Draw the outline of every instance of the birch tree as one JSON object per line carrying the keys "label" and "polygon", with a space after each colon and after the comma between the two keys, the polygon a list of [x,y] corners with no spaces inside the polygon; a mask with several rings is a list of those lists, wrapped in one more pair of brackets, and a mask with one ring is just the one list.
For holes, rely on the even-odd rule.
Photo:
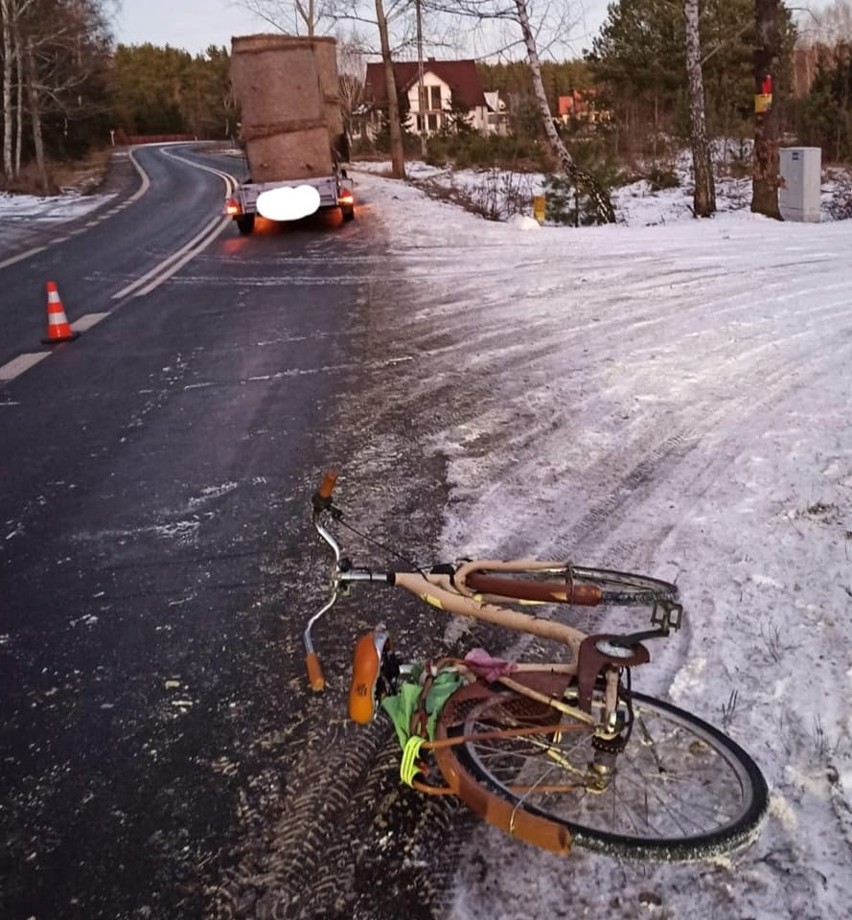
{"label": "birch tree", "polygon": [[34,47],[35,41],[30,37],[26,37],[23,50],[29,112],[32,129],[33,144],[37,168],[42,190],[46,195],[49,191],[49,179],[46,161],[42,125],[42,113],[39,76],[36,66]]}
{"label": "birch tree", "polygon": [[693,209],[695,217],[709,217],[716,211],[715,188],[709,146],[707,139],[699,21],[699,0],[684,0],[686,52],[691,130],[691,141],[694,181]]}
{"label": "birch tree", "polygon": [[20,171],[23,128],[26,58],[21,29],[26,27],[28,18],[32,16],[36,0],[0,0],[0,15],[2,31],[3,65],[3,169],[7,179],[14,179]]}
{"label": "birch tree", "polygon": [[345,40],[338,43],[338,65],[341,103],[346,134],[350,137],[354,112],[363,103],[365,95],[365,63],[364,58],[354,41]]}
{"label": "birch tree", "polygon": [[[533,92],[544,132],[553,151],[564,171],[571,181],[588,196],[598,220],[603,223],[614,223],[615,214],[608,196],[594,176],[578,164],[559,135],[549,105],[542,77],[542,71],[534,28],[529,13],[528,0],[459,0],[455,3],[447,4],[437,0],[429,0],[431,6],[442,11],[475,18],[480,21],[497,20],[513,23],[520,28],[522,46],[525,50],[532,77]],[[565,27],[564,21],[560,24]]]}
{"label": "birch tree", "polygon": [[[46,119],[50,119],[52,148],[61,152],[73,120],[90,114],[96,72],[104,67],[108,45],[106,29],[100,0],[0,0],[0,30],[2,34],[3,168],[7,181],[17,178],[21,169],[22,151],[31,153],[35,158],[42,190],[48,191],[49,180],[47,162],[48,136]],[[29,143],[24,142],[25,131],[29,133]]]}
{"label": "birch tree", "polygon": [[4,175],[8,179],[13,176],[14,111],[12,102],[13,96],[13,77],[15,61],[13,50],[12,0],[0,0],[0,27],[2,31],[3,60],[2,85],[3,111],[3,165]]}

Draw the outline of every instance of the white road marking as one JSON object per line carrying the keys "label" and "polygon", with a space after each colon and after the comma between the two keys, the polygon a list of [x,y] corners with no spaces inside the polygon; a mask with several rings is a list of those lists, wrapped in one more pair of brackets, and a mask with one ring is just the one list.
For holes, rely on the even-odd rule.
{"label": "white road marking", "polygon": [[150,292],[174,273],[187,262],[206,247],[212,239],[219,235],[231,218],[225,217],[216,217],[204,227],[199,234],[148,272],[112,296],[113,300],[122,299],[129,296],[140,296]]}
{"label": "white road marking", "polygon": [[[140,278],[113,295],[113,299],[122,299],[129,296],[142,296],[148,294],[174,274],[211,243],[232,220],[228,217],[217,217],[212,220],[201,232],[184,246]],[[226,194],[230,194],[236,183],[234,177],[215,168],[202,165],[175,155],[171,150],[161,149],[161,154],[165,156],[204,171],[209,172],[221,178],[226,185]],[[137,169],[141,170],[137,163]]]}
{"label": "white road marking", "polygon": [[73,331],[82,332],[90,329],[106,317],[110,315],[109,312],[86,314],[70,324]]}
{"label": "white road marking", "polygon": [[147,174],[137,161],[134,155],[134,151],[130,150],[130,159],[142,180],[142,184],[139,190],[130,197],[126,201],[123,205],[125,207],[131,203],[136,201],[144,195],[148,190],[150,186],[150,180]]}
{"label": "white road marking", "polygon": [[[228,217],[222,216],[213,219],[187,244],[164,260],[156,267],[114,295],[112,299],[120,299],[127,296],[141,296],[149,293],[173,275],[210,244],[232,220]],[[53,240],[50,245],[55,245],[81,233],[86,229],[94,226],[141,198],[150,188],[150,178],[134,157],[134,151],[130,151],[130,159],[143,181],[138,191],[126,200],[100,217],[85,224],[81,229],[70,234]],[[0,368],[0,382],[12,381],[49,355],[49,351],[20,355]],[[162,150],[162,154],[223,178],[228,195],[236,185],[235,178],[215,168],[204,166]],[[71,324],[73,331],[80,332],[90,329],[111,314],[107,311],[84,315]],[[1,262],[0,269],[11,265],[47,250],[50,246],[39,246]]]}
{"label": "white road marking", "polygon": [[[200,234],[183,249],[174,254],[157,268],[161,273],[146,286],[134,292],[133,296],[142,296],[150,293],[206,248],[231,223],[231,217],[224,216],[216,219]],[[147,279],[153,273],[149,273],[141,279],[124,290],[126,292],[132,290]],[[184,252],[186,253],[176,262],[168,268],[163,269],[172,259]],[[115,299],[121,296],[121,292],[113,296]],[[208,230],[207,236],[203,234]]]}
{"label": "white road marking", "polygon": [[49,247],[43,246],[34,248],[2,262],[0,262],[0,270],[46,250]]}
{"label": "white road marking", "polygon": [[7,382],[13,380],[21,374],[32,367],[50,354],[47,350],[42,352],[23,354],[4,365],[0,369],[0,381]]}

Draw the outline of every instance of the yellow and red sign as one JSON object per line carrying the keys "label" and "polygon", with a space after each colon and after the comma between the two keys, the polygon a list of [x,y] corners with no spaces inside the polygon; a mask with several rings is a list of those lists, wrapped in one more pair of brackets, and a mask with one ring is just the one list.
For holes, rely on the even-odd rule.
{"label": "yellow and red sign", "polygon": [[772,80],[771,75],[766,75],[762,81],[761,92],[755,95],[755,113],[759,114],[768,112],[771,108],[773,99]]}

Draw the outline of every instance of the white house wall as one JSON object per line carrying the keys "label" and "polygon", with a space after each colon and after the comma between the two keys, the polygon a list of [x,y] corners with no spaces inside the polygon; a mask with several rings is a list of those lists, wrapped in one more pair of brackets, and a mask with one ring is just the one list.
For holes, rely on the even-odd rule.
{"label": "white house wall", "polygon": [[[441,87],[441,112],[449,113],[452,108],[452,92],[450,86],[434,74],[428,71],[424,71],[423,81],[424,93],[428,98],[428,87]],[[407,124],[409,130],[418,135],[416,117],[420,111],[419,96],[419,80],[412,85],[408,92],[409,113]],[[478,106],[469,111],[468,119],[475,130],[483,132],[487,129],[487,124],[484,107]],[[435,111],[428,108],[424,112],[428,114]]]}
{"label": "white house wall", "polygon": [[[505,125],[498,126],[488,123],[489,110],[487,106],[476,106],[468,111],[468,121],[475,130],[484,134],[506,133]],[[450,86],[432,72],[425,70],[423,80],[424,88],[437,86],[441,88],[442,113],[450,113],[452,106],[452,92]],[[416,80],[407,92],[409,108],[409,112],[406,126],[412,133],[417,134],[416,117],[419,112],[419,84]],[[373,141],[378,133],[378,116],[373,112],[363,126],[365,135]],[[353,139],[363,136],[359,129],[356,134],[353,130]],[[493,93],[494,98],[499,99],[498,93]],[[506,107],[500,102],[501,110]],[[431,110],[427,109],[426,114]]]}

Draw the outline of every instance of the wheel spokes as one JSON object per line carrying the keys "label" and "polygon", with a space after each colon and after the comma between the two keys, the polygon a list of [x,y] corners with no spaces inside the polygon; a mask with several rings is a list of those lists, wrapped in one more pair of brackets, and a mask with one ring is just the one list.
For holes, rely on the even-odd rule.
{"label": "wheel spokes", "polygon": [[[653,710],[638,707],[634,732],[625,752],[617,756],[616,767],[604,787],[595,787],[595,776],[590,767],[595,757],[589,732],[543,733],[471,744],[473,756],[519,802],[561,815],[565,820],[582,824],[589,822],[612,833],[639,838],[681,838],[710,833],[734,820],[741,808],[742,788],[737,772],[719,752],[677,722]],[[525,724],[502,707],[498,713],[466,727],[466,733],[490,731]]]}

